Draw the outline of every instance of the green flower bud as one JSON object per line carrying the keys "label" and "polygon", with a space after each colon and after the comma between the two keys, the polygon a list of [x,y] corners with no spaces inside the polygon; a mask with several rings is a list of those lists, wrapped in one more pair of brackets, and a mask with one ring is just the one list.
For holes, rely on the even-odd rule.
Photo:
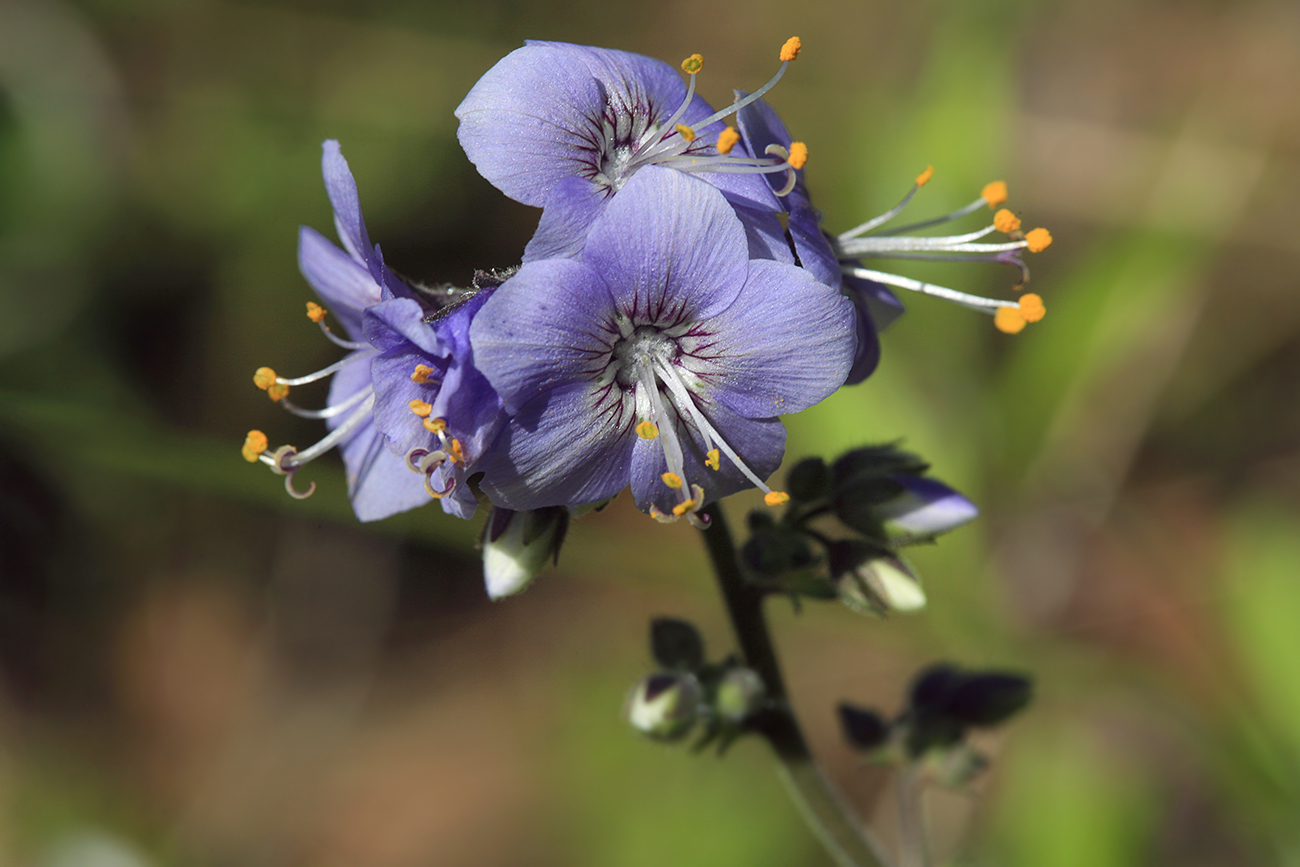
{"label": "green flower bud", "polygon": [[556,561],[568,527],[569,512],[560,506],[527,511],[515,511],[494,507],[485,525],[482,541],[485,581],[489,598],[497,599],[522,591],[549,561]]}
{"label": "green flower bud", "polygon": [[762,705],[766,697],[766,688],[760,676],[750,668],[736,667],[728,670],[719,681],[715,695],[714,708],[720,718],[731,724],[740,724],[757,711]]}
{"label": "green flower bud", "polygon": [[687,673],[658,673],[645,678],[630,694],[625,707],[625,717],[634,728],[651,738],[663,741],[675,741],[684,738],[690,731],[699,717],[702,692],[699,682],[694,675]]}

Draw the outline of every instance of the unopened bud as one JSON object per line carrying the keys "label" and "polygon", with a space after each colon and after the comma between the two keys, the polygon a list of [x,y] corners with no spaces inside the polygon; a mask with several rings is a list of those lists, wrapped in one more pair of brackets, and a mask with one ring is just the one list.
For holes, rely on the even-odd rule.
{"label": "unopened bud", "polygon": [[657,673],[646,678],[631,692],[625,707],[625,715],[629,723],[640,732],[656,740],[669,741],[679,740],[687,735],[698,719],[702,690],[696,677],[688,673]]}
{"label": "unopened bud", "polygon": [[549,507],[537,510],[515,511],[493,507],[484,529],[482,541],[485,581],[489,598],[497,599],[522,591],[549,561],[557,561],[569,521],[569,512],[561,507]]}
{"label": "unopened bud", "polygon": [[760,676],[750,668],[737,667],[728,670],[722,677],[717,686],[714,706],[717,713],[723,720],[735,724],[739,724],[759,710],[766,697],[766,688]]}
{"label": "unopened bud", "polygon": [[905,613],[915,612],[925,607],[927,601],[918,579],[901,559],[884,553],[852,558],[848,564],[842,563],[834,572],[836,585],[841,601],[855,610],[872,612],[882,616],[892,612]]}
{"label": "unopened bud", "polygon": [[978,516],[978,510],[971,501],[950,487],[933,479],[911,475],[895,475],[890,479],[901,486],[903,492],[876,507],[876,513],[891,541],[906,542],[930,539],[964,524]]}

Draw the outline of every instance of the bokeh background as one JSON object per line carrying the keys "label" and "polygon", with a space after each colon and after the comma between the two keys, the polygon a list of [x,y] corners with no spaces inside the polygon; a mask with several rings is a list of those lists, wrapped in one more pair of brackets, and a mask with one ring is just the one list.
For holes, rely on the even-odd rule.
{"label": "bokeh background", "polygon": [[[990,179],[1008,180],[1013,208],[1057,239],[1031,266],[1049,316],[1014,338],[996,333],[987,318],[922,297],[884,337],[884,361],[873,379],[788,422],[793,458],[901,437],[983,507],[982,520],[913,555],[932,601],[923,615],[877,622],[838,606],[771,607],[801,716],[834,778],[887,841],[896,822],[886,778],[843,747],[831,711],[841,698],[893,710],[915,669],[938,658],[1032,672],[1040,695],[1031,711],[982,744],[997,760],[973,793],[928,798],[934,853],[950,863],[1031,866],[1300,864],[1300,7],[1290,0],[1104,0],[615,4],[602,0],[171,2],[153,0],[0,0],[0,864],[55,866],[268,865],[410,867],[829,864],[781,791],[763,744],[743,742],[723,759],[641,741],[619,719],[625,690],[650,668],[645,625],[657,613],[694,619],[719,657],[733,645],[693,530],[655,525],[625,501],[575,524],[560,565],[522,596],[492,605],[483,597],[473,526],[429,508],[370,526],[353,519],[336,459],[306,469],[320,490],[302,503],[238,455],[245,430],[263,428],[275,443],[315,441],[317,427],[285,415],[249,382],[257,365],[306,373],[337,356],[301,313],[310,291],[295,269],[296,227],[331,224],[319,172],[320,141],[339,138],[357,178],[371,233],[403,274],[464,284],[475,269],[516,263],[538,217],[484,183],[457,148],[452,110],[481,73],[528,37],[585,42],[676,60],[703,52],[702,94],[718,104],[768,78],[781,41],[797,32],[806,50],[770,99],[812,151],[808,180],[830,228],[842,230],[892,205],[927,163],[938,171],[911,212],[921,218],[964,204]],[[993,266],[904,265],[903,273],[986,294],[1008,294],[1014,274]]]}

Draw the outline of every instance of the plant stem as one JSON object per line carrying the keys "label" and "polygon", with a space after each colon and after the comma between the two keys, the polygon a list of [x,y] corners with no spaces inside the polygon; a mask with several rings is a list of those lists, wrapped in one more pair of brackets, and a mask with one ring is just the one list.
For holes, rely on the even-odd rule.
{"label": "plant stem", "polygon": [[896,774],[896,783],[897,807],[899,814],[900,838],[900,867],[928,867],[928,857],[925,844],[924,823],[922,808],[922,782],[915,768],[907,767]]}
{"label": "plant stem", "polygon": [[812,830],[840,867],[886,867],[887,862],[878,846],[857,820],[823,774],[809,748],[793,712],[763,608],[764,592],[747,581],[739,566],[735,544],[721,510],[715,503],[704,510],[712,524],[702,533],[745,664],[761,676],[771,704],[755,725],[770,743],[780,763],[781,776]]}

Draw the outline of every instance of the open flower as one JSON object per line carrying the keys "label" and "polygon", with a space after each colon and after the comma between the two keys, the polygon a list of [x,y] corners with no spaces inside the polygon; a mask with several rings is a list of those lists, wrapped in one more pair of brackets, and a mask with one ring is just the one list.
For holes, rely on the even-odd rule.
{"label": "open flower", "polygon": [[368,342],[377,353],[370,364],[373,379],[375,424],[410,471],[424,477],[424,496],[437,498],[446,512],[467,519],[474,515],[477,497],[466,483],[469,476],[487,466],[488,449],[503,422],[502,401],[474,365],[469,338],[470,322],[491,295],[494,287],[486,287],[456,305],[432,312],[412,298],[392,298],[366,310],[363,327]]}
{"label": "open flower", "polygon": [[[523,261],[577,255],[592,222],[609,201],[642,168],[659,165],[700,176],[723,191],[743,219],[756,257],[792,261],[777,214],[782,209],[763,175],[770,174],[785,183],[793,172],[791,154],[750,154],[737,144],[738,135],[722,121],[737,110],[737,104],[715,112],[695,92],[695,78],[704,62],[698,54],[682,62],[688,84],[667,63],[627,52],[561,43],[531,41],[498,62],[479,81],[456,110],[461,146],[483,176],[514,200],[547,209]],[[797,38],[782,48],[780,71],[754,98],[775,84],[798,52]]]}
{"label": "open flower", "polygon": [[[301,227],[298,258],[300,270],[329,310],[309,302],[308,315],[331,341],[350,352],[347,356],[317,372],[299,377],[281,377],[269,368],[260,368],[253,380],[288,411],[303,417],[324,419],[330,432],[320,442],[300,451],[290,445],[271,450],[264,434],[252,430],[244,446],[244,458],[268,464],[276,472],[286,476],[286,488],[292,496],[305,497],[314,491],[315,483],[303,492],[293,486],[293,477],[301,467],[333,448],[340,447],[346,470],[349,496],[357,516],[362,521],[378,520],[429,502],[429,497],[406,469],[401,458],[393,454],[374,423],[375,398],[370,361],[376,353],[362,333],[363,312],[386,297],[415,294],[385,266],[379,247],[371,244],[360,209],[356,184],[337,141],[329,140],[323,143],[322,170],[343,250],[309,227]],[[326,407],[320,410],[302,409],[288,400],[288,389],[333,376]],[[331,311],[346,331],[346,339],[334,334],[324,322]]]}
{"label": "open flower", "polygon": [[496,504],[513,510],[588,503],[611,497],[630,484],[638,507],[664,519],[694,515],[706,502],[752,485],[766,491],[772,504],[785,499],[762,481],[780,464],[785,431],[775,416],[804,409],[832,394],[843,382],[854,353],[853,308],[849,301],[796,266],[749,257],[744,228],[718,190],[684,174],[648,165],[626,182],[592,226],[582,257],[527,262],[482,306],[470,329],[475,360],[512,414],[481,485]]}

